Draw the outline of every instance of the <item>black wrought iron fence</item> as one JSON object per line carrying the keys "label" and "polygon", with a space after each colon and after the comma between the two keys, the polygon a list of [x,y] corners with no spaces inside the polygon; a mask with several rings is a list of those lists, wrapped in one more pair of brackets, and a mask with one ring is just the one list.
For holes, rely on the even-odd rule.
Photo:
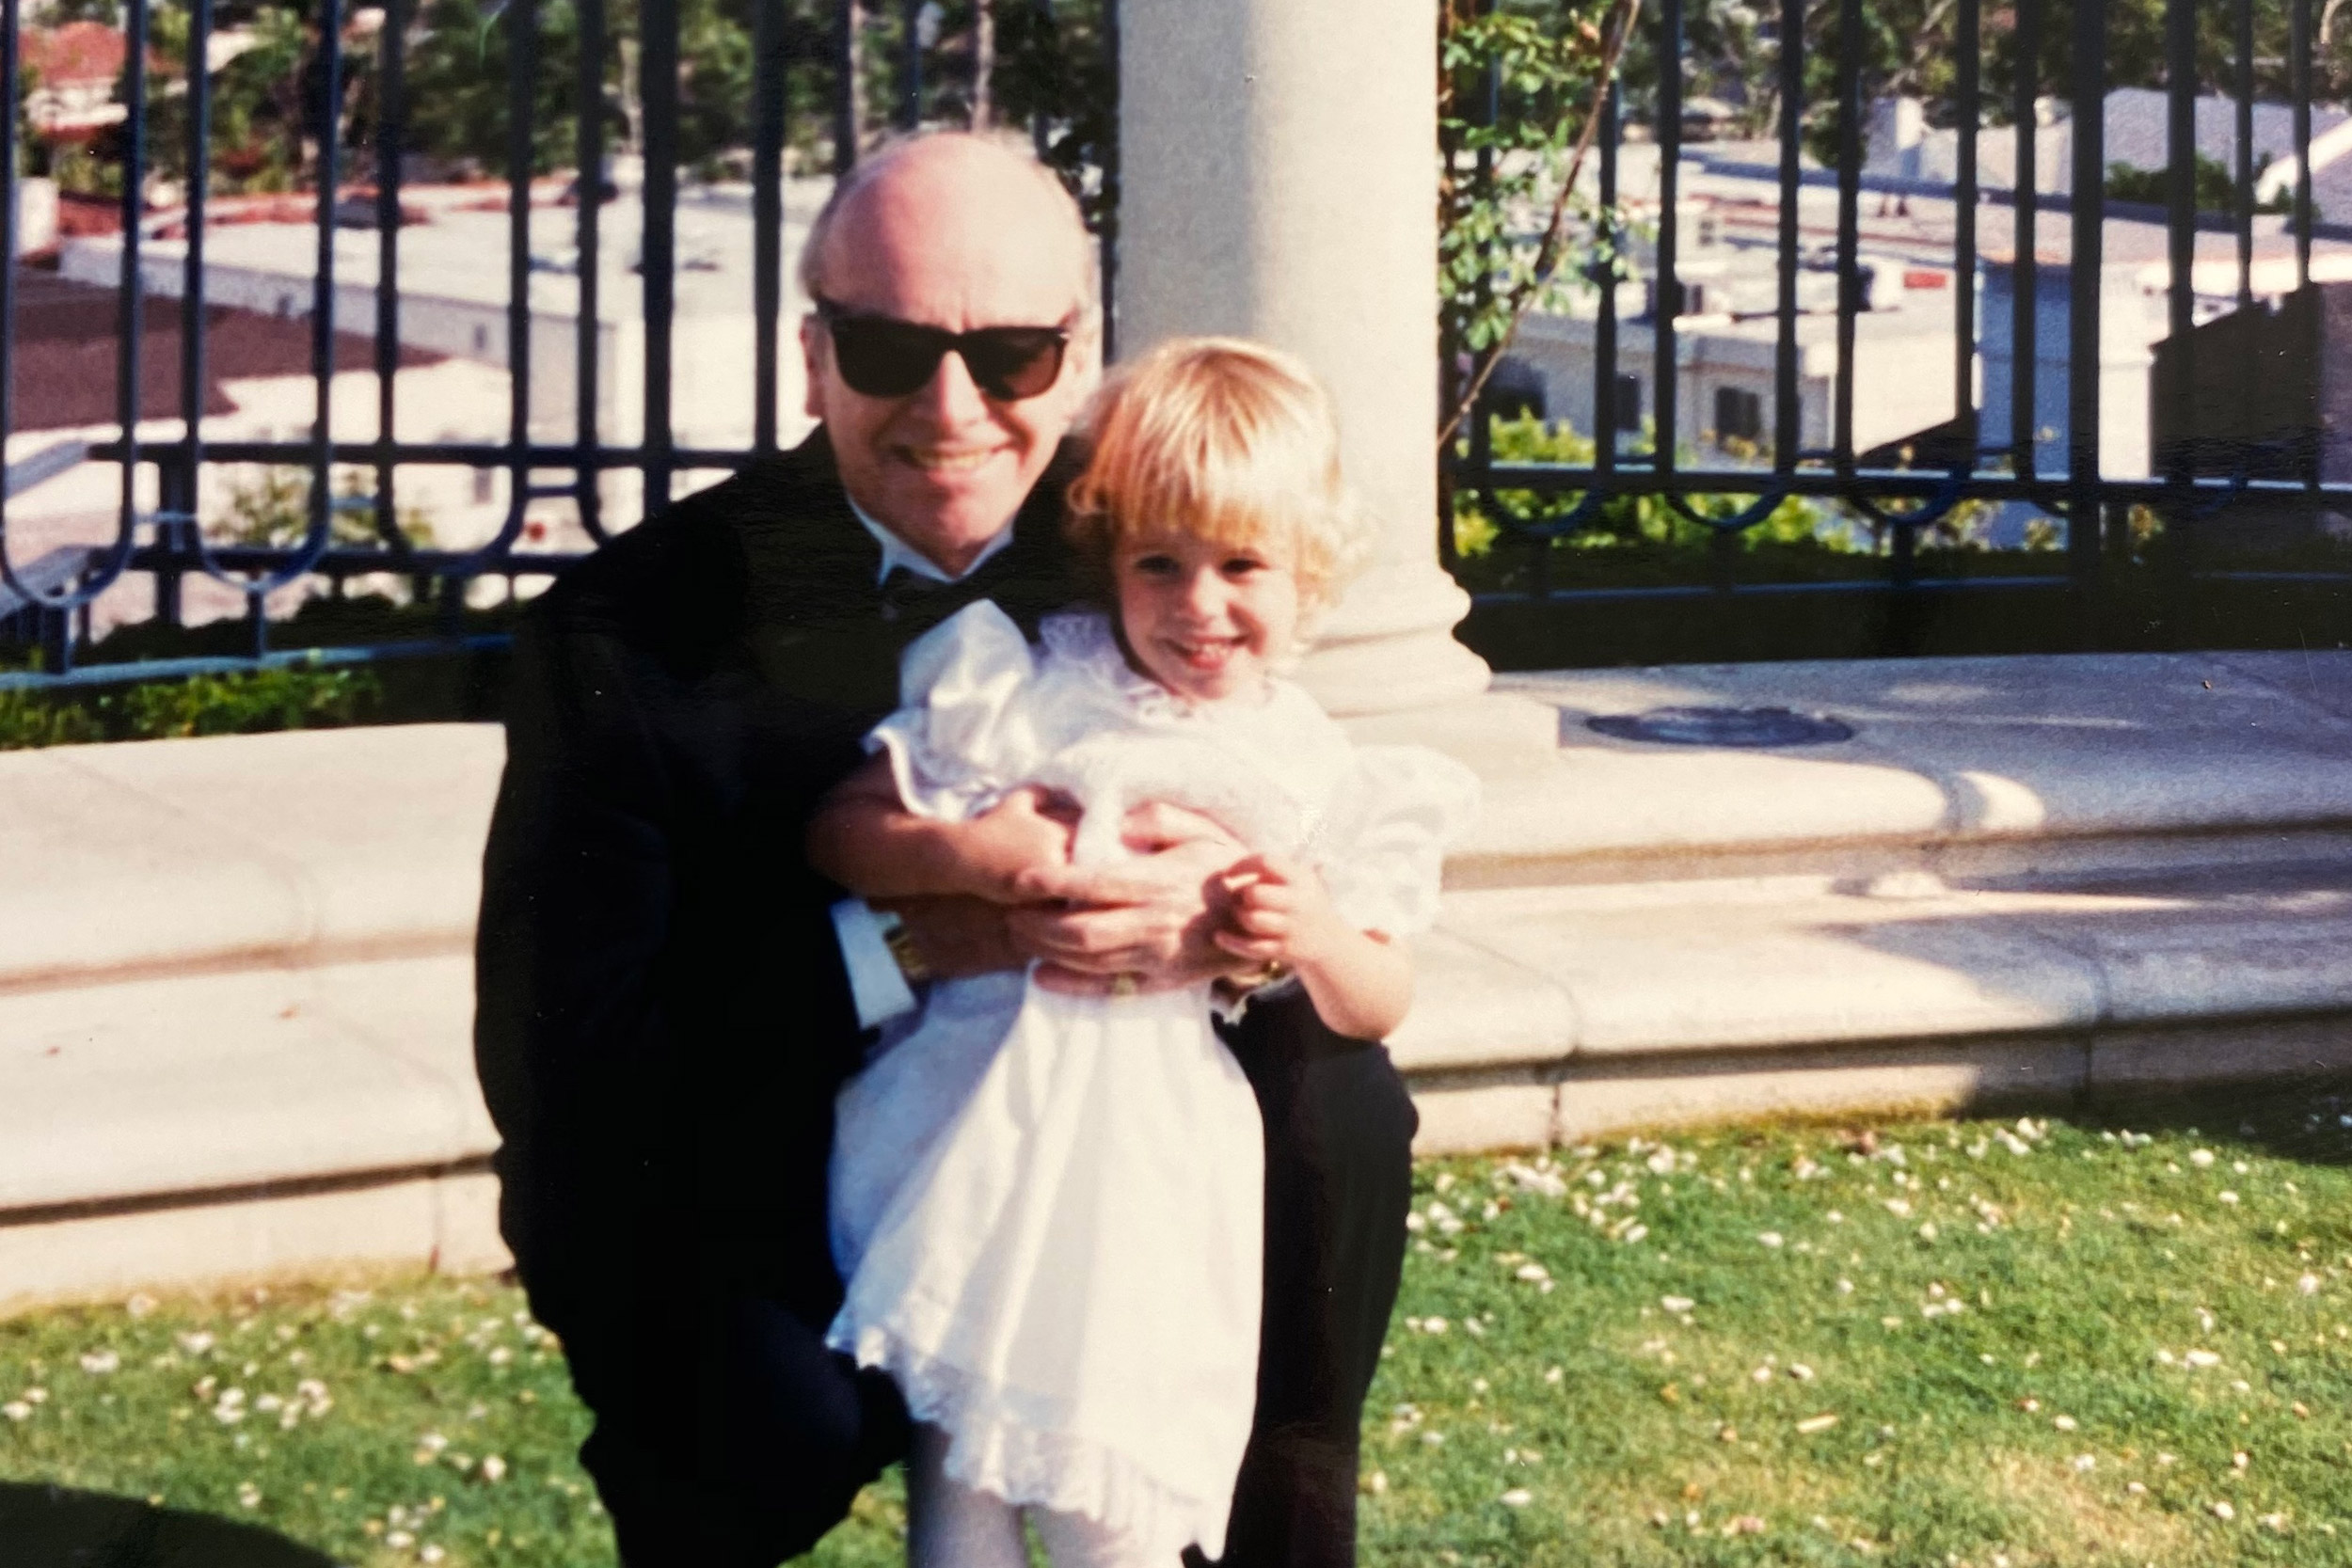
{"label": "black wrought iron fence", "polygon": [[[123,0],[119,120],[105,134],[106,173],[119,190],[119,274],[112,283],[113,430],[72,435],[11,460],[0,506],[0,641],[39,650],[31,670],[0,671],[0,685],[112,680],[299,657],[352,660],[443,652],[464,643],[469,584],[549,578],[580,555],[532,537],[533,508],[565,502],[586,545],[634,519],[609,515],[607,476],[634,474],[636,515],[663,502],[683,472],[733,469],[778,447],[786,288],[784,241],[787,159],[837,173],[882,129],[946,120],[1025,129],[1079,193],[1110,259],[1117,168],[1106,89],[1115,77],[1116,12],[1101,0],[1026,0],[1019,5],[919,0],[384,0],[368,54],[355,50],[351,0],[313,0],[299,14],[310,43],[298,69],[299,122],[276,126],[315,231],[306,300],[278,304],[309,327],[310,430],[298,439],[207,438],[211,268],[224,150],[213,120],[222,27],[213,0]],[[404,175],[429,109],[410,87],[411,67],[440,26],[488,64],[501,147],[488,159],[503,177],[506,426],[502,438],[417,439],[402,427]],[[677,247],[682,167],[690,157],[739,165],[751,214],[749,440],[712,449],[676,440],[672,393],[690,368],[675,353],[680,279],[693,264]],[[0,434],[17,436],[26,404],[64,390],[19,376],[22,297],[45,276],[19,265],[27,133],[24,0],[0,0]],[[94,608],[138,578],[152,580],[157,621],[180,623],[184,583],[210,579],[243,596],[247,635],[238,657],[153,658],[76,670]],[[298,581],[399,581],[442,612],[424,637],[274,655],[266,595]],[[568,177],[574,212],[571,433],[552,438],[534,397],[533,278],[549,261],[534,255],[532,214],[548,179]],[[505,515],[490,538],[460,549],[420,545],[403,524],[397,482],[404,473],[452,467],[505,476]],[[113,466],[119,478],[108,543],[65,545],[19,561],[8,528],[24,494],[82,462]],[[606,341],[603,209],[617,193],[609,171],[624,142],[643,168],[638,274],[642,363],[617,367]],[[297,539],[223,540],[199,510],[204,474],[257,465],[307,475]],[[340,235],[373,236],[373,343],[359,343],[374,377],[374,437],[335,439],[336,373],[355,368],[352,324],[338,318]],[[748,102],[688,103],[680,28],[688,14],[699,31],[732,24],[749,45]],[[632,368],[644,419],[638,439],[614,439],[604,395]],[[183,239],[175,292],[156,277],[147,251],[166,228]],[[172,328],[175,387],[157,388],[150,346],[159,320]],[[178,165],[183,199],[165,208],[154,202],[159,150]],[[351,114],[347,75],[367,75],[366,116]],[[702,121],[717,119],[723,148],[686,144]],[[166,17],[179,49],[162,54],[155,23]],[[725,92],[723,46],[705,65]]]}
{"label": "black wrought iron fence", "polygon": [[[1946,3],[1793,0],[1753,13],[1737,70],[1686,47],[1730,25],[1707,0],[1448,0],[1446,21],[1503,6],[1608,59],[1602,20],[1635,18],[1622,74],[1597,96],[1589,173],[1570,200],[1572,275],[1505,350],[1449,336],[1440,369],[1452,388],[1488,370],[1477,413],[1438,455],[1449,485],[1438,548],[1478,595],[1470,636],[1504,662],[1726,649],[1651,632],[1725,625],[1737,604],[1789,606],[1849,633],[1825,651],[1904,652],[1950,603],[2040,606],[1986,645],[2136,645],[2197,639],[2196,607],[2234,592],[2288,595],[2295,638],[2352,638],[2352,576],[2335,541],[2352,509],[2352,218],[2345,107],[2352,58],[2305,0]],[[387,0],[367,50],[344,49],[350,0],[311,0],[290,166],[315,239],[304,301],[279,304],[309,332],[310,430],[298,438],[207,438],[209,249],[223,149],[214,121],[217,0],[125,0],[120,122],[109,133],[119,214],[111,426],[14,456],[0,510],[0,640],[41,648],[40,673],[0,673],[0,683],[70,680],[95,604],[143,578],[170,625],[190,581],[223,583],[246,604],[244,658],[271,657],[266,594],[299,580],[397,579],[441,611],[438,638],[337,651],[338,658],[444,649],[462,632],[469,583],[546,578],[578,555],[532,535],[533,508],[563,506],[589,544],[669,495],[679,474],[739,467],[781,439],[788,174],[843,166],[881,125],[982,116],[1027,126],[1082,192],[1114,265],[1116,4],[1101,0]],[[503,182],[504,435],[422,441],[402,427],[404,176],[428,94],[452,92],[436,28],[473,40],[493,78],[469,87]],[[676,353],[683,167],[717,163],[741,174],[750,214],[748,438],[716,447],[675,438]],[[536,398],[532,223],[543,182],[569,177],[573,220],[569,433]],[[8,545],[20,497],[78,462],[115,466],[111,540],[19,556]],[[504,514],[489,538],[458,549],[417,542],[401,518],[400,478],[436,467],[503,476]],[[640,163],[639,361],[616,365],[603,335],[610,164],[624,148]],[[273,466],[307,476],[298,537],[217,537],[200,512],[206,473]],[[25,122],[24,0],[0,4],[0,255],[17,256]],[[34,273],[0,267],[0,433],[20,429],[20,323]],[[369,330],[337,317],[339,233],[374,250]],[[358,357],[373,372],[373,438],[335,438],[335,375]],[[2137,89],[2161,101],[2160,150],[2110,148],[2111,95]],[[747,38],[742,81],[686,48],[706,22],[715,5]],[[1884,334],[1891,279],[1938,298],[1919,332]],[[643,413],[641,435],[616,439],[602,398],[626,375]],[[1473,190],[1526,171],[1488,150],[1447,171]],[[2110,359],[2135,289],[2149,288],[2162,319]],[[1934,71],[1882,58],[1915,10]],[[1486,115],[1518,90],[1504,60],[1449,64],[1486,76]],[[1573,70],[1530,90],[1564,121],[1581,104]],[[147,252],[167,227],[183,239],[175,280],[159,278]],[[1788,655],[1820,644],[1770,639],[1728,651]],[[158,207],[156,169],[169,164],[184,194]],[[1503,209],[1496,223],[1539,230],[1542,214]],[[1775,562],[1742,546],[1769,533],[1788,546]],[[344,113],[361,76],[368,113]]]}
{"label": "black wrought iron fence", "polygon": [[[2162,645],[2210,640],[2352,641],[2352,404],[2344,394],[2352,348],[2352,182],[2321,181],[2351,135],[2343,106],[2315,103],[2315,72],[2344,90],[2343,40],[2322,59],[2312,0],[2165,0],[2135,8],[2045,0],[1905,7],[1902,0],[1784,0],[1757,19],[1743,77],[1694,56],[1687,28],[1696,0],[1650,0],[1619,83],[1601,99],[1572,281],[1500,345],[1470,296],[1449,314],[1448,384],[1458,390],[1493,365],[1475,413],[1440,452],[1449,488],[1438,547],[1478,598],[1469,635],[1493,657],[1522,664],[1635,656]],[[1931,329],[1897,331],[1882,288],[1891,268],[1936,293]],[[1479,125],[1509,113],[1515,61],[1493,61],[1480,93],[1453,84]],[[1674,635],[1734,620],[1735,600],[1781,629],[1756,639]],[[1495,154],[1459,155],[1454,179],[1496,180]],[[1887,415],[1940,385],[1949,391],[1891,433]],[[1736,99],[1693,103],[1688,75]],[[1715,139],[1745,118],[1759,142]],[[1904,18],[1937,36],[1887,39]]]}

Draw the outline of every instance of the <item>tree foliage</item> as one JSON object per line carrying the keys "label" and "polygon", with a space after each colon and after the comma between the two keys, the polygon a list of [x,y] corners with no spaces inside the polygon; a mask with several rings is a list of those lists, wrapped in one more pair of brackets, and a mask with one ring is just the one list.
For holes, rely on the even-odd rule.
{"label": "tree foliage", "polygon": [[1440,22],[1438,96],[1439,311],[1445,359],[1444,435],[1455,428],[1529,310],[1557,308],[1593,267],[1614,267],[1610,227],[1578,188],[1579,156],[1596,134],[1601,94],[1620,57],[1621,36],[1638,11],[1638,0],[1590,0],[1572,14],[1541,15],[1536,8],[1480,7],[1475,0],[1446,0]]}

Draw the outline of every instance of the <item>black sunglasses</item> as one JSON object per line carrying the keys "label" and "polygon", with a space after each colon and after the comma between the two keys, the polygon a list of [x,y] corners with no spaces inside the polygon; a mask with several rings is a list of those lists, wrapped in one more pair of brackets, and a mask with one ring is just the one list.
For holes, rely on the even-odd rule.
{"label": "black sunglasses", "polygon": [[990,326],[959,333],[886,317],[853,313],[821,297],[814,305],[833,340],[834,362],[845,383],[859,394],[878,398],[902,398],[928,385],[947,352],[959,354],[976,386],[990,399],[1019,402],[1043,394],[1058,381],[1071,334],[1069,326]]}

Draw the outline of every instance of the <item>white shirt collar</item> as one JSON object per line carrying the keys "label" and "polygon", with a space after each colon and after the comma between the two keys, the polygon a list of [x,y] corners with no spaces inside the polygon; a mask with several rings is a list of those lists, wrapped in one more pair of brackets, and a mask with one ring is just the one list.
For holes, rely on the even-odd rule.
{"label": "white shirt collar", "polygon": [[882,548],[876,585],[885,582],[893,570],[902,568],[914,576],[942,586],[966,578],[1011,543],[1014,531],[1010,521],[984,545],[973,562],[961,574],[949,575],[851,500],[848,502],[856,518]]}

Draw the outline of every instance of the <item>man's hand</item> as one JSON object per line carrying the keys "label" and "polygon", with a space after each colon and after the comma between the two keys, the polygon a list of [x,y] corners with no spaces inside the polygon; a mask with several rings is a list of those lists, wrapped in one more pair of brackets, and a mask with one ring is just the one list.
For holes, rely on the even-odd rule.
{"label": "man's hand", "polygon": [[1066,863],[1075,814],[1039,788],[1018,788],[980,817],[952,822],[918,816],[901,804],[887,758],[877,755],[834,788],[808,827],[807,850],[812,867],[869,901],[970,895],[1003,903],[1019,901],[1014,881],[1029,868]]}
{"label": "man's hand", "polygon": [[1248,969],[1250,964],[1217,946],[1215,933],[1227,925],[1231,899],[1222,875],[1248,852],[1230,833],[1209,818],[1166,804],[1147,804],[1129,814],[1122,837],[1141,858],[1107,867],[1043,866],[1019,877],[1015,890],[1025,902],[1006,912],[1008,932],[1014,945],[1041,965],[1036,977],[1045,989],[1086,994],[1109,994],[1115,988],[1148,990],[1182,988]]}
{"label": "man's hand", "polygon": [[964,825],[960,847],[974,884],[971,891],[998,903],[1023,902],[1033,895],[1023,891],[1026,876],[1033,872],[1067,866],[1076,813],[1067,802],[1036,786],[1025,786],[1009,793],[996,806]]}

